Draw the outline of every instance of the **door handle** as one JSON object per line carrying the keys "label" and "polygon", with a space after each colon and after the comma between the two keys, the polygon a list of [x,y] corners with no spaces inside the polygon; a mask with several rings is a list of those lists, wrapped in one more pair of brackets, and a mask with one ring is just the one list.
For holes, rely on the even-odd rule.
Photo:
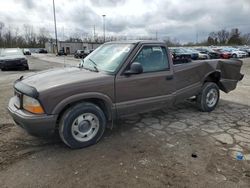
{"label": "door handle", "polygon": [[173,79],[173,75],[168,75],[167,77],[166,75],[166,80],[172,80]]}

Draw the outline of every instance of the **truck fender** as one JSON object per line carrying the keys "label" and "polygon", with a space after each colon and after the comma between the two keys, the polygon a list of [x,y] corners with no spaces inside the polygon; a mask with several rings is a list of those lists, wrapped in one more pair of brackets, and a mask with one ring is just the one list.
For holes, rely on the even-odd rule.
{"label": "truck fender", "polygon": [[217,82],[218,81],[219,82],[221,78],[221,71],[219,70],[213,70],[215,71],[211,71],[206,74],[202,80],[202,84],[203,83],[208,80],[209,76],[211,79],[212,75],[214,76],[215,74],[218,78]]}
{"label": "truck fender", "polygon": [[101,93],[93,92],[88,92],[90,93],[85,93],[73,95],[67,98],[66,98],[57,104],[55,108],[53,109],[52,114],[60,114],[65,108],[66,107],[71,104],[80,101],[94,99],[98,99],[104,102],[106,107],[108,111],[108,120],[111,120],[113,123],[113,119],[115,116],[116,112],[115,107],[113,104],[112,100],[108,96]]}

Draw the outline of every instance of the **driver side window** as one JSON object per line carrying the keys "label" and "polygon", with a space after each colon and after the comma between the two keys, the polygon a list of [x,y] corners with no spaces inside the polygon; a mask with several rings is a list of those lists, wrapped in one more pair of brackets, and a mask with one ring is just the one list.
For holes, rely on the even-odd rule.
{"label": "driver side window", "polygon": [[158,46],[144,46],[139,53],[135,59],[134,62],[140,62],[143,68],[143,72],[145,73],[149,72],[162,71],[169,69],[169,63],[167,57],[166,49],[164,47]]}

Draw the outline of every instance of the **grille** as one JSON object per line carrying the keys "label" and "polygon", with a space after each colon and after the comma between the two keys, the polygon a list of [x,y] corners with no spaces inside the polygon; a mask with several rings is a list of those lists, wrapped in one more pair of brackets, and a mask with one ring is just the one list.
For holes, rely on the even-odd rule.
{"label": "grille", "polygon": [[16,65],[21,64],[22,64],[21,60],[5,60],[6,63],[18,64]]}

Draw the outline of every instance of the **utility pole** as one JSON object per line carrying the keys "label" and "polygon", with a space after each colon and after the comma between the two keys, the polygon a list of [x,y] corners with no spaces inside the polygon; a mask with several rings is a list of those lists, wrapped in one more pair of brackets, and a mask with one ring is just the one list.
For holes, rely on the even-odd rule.
{"label": "utility pole", "polygon": [[156,33],[156,37],[155,37],[157,41],[158,39],[158,31],[156,31],[155,35]]}
{"label": "utility pole", "polygon": [[56,52],[58,55],[58,45],[57,32],[56,19],[55,8],[55,4],[54,0],[53,1],[53,7],[54,19],[55,31],[56,45]]}
{"label": "utility pole", "polygon": [[198,44],[198,31],[196,31],[196,44]]}
{"label": "utility pole", "polygon": [[102,15],[103,17],[103,32],[104,44],[105,42],[105,19],[106,15]]}
{"label": "utility pole", "polygon": [[95,30],[95,24],[94,26],[93,30],[94,28],[93,38],[94,40],[93,41],[95,42],[95,35],[96,37]]}

